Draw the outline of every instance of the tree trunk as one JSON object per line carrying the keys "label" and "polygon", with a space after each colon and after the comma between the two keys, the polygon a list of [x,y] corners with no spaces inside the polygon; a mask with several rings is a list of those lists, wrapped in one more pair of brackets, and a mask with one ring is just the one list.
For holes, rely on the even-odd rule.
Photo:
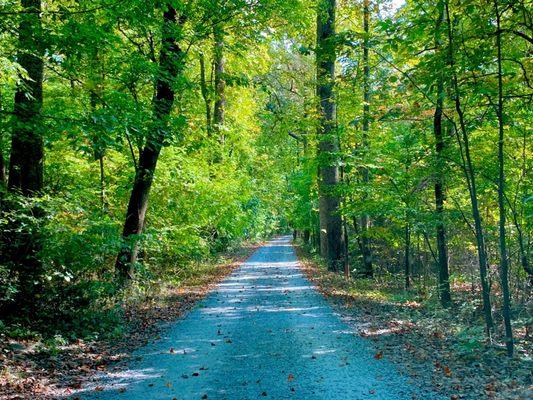
{"label": "tree trunk", "polygon": [[176,10],[169,4],[167,9],[163,14],[162,44],[160,53],[159,68],[159,73],[156,84],[156,94],[154,100],[154,119],[156,123],[156,129],[150,136],[141,152],[134,182],[128,205],[126,217],[123,229],[123,245],[117,258],[115,267],[119,278],[123,281],[131,279],[133,275],[133,267],[137,259],[139,244],[137,235],[142,234],[148,202],[149,192],[153,181],[158,159],[165,136],[167,120],[173,106],[175,94],[173,84],[177,76],[182,72],[184,53],[180,47],[176,35],[176,29],[175,24],[183,25],[185,19],[182,15],[177,19]]}
{"label": "tree trunk", "polygon": [[[3,130],[0,134],[0,189],[3,189],[7,188],[7,180],[6,161],[3,150],[4,148],[4,141]],[[4,125],[4,118],[3,97],[1,91],[0,93],[0,130]],[[0,212],[1,210],[1,196],[0,198]]]}
{"label": "tree trunk", "polygon": [[[106,199],[105,188],[105,175],[104,162],[105,148],[99,139],[97,131],[96,132],[97,127],[95,125],[95,131],[93,137],[92,143],[93,145],[94,159],[98,161],[99,165],[99,178],[100,200],[100,204],[102,212],[107,212],[108,207]],[[98,102],[98,97],[95,90],[91,90],[90,95],[90,105],[93,116],[96,111],[97,106]],[[95,57],[96,62],[97,60],[96,54]]]}
{"label": "tree trunk", "polygon": [[20,51],[17,57],[18,62],[26,71],[28,76],[19,87],[15,93],[14,112],[16,123],[12,136],[8,186],[11,191],[19,192],[27,197],[39,192],[43,186],[43,166],[44,152],[41,122],[40,116],[43,98],[42,92],[43,72],[43,53],[41,35],[42,31],[41,20],[41,0],[22,0],[21,4],[24,12],[21,16],[21,21],[19,27],[19,47]]}
{"label": "tree trunk", "polygon": [[[364,29],[363,52],[363,63],[364,67],[363,76],[363,117],[362,138],[363,150],[366,154],[369,146],[368,139],[368,135],[370,123],[370,75],[369,52],[370,18],[369,0],[364,0],[363,5],[363,25]],[[368,234],[368,230],[370,226],[370,219],[368,215],[364,215],[361,219],[361,247],[363,263],[363,275],[366,277],[373,277],[373,269],[372,256]],[[369,182],[369,173],[368,169],[365,165],[362,170],[363,185],[367,186]],[[366,201],[366,194],[362,200]]]}
{"label": "tree trunk", "polygon": [[[21,0],[22,11],[20,16],[18,53],[17,60],[28,75],[17,88],[14,100],[14,113],[15,123],[12,133],[8,185],[8,191],[27,197],[37,196],[43,188],[43,166],[44,152],[41,113],[43,98],[43,50],[40,0]],[[33,206],[29,212],[37,220],[36,225],[28,225],[15,220],[8,228],[9,233],[3,242],[5,247],[2,257],[11,265],[19,279],[15,305],[31,312],[36,308],[35,296],[39,291],[42,269],[42,263],[38,255],[41,248],[39,235],[40,221],[44,215],[42,209]],[[26,304],[30,309],[25,309]]]}
{"label": "tree trunk", "polygon": [[101,207],[103,212],[107,212],[108,207],[105,190],[106,188],[105,181],[104,154],[100,154],[98,158],[99,163],[100,179],[100,197]]}
{"label": "tree trunk", "polygon": [[310,231],[309,229],[305,229],[303,232],[303,240],[305,245],[308,245],[310,240]]}
{"label": "tree trunk", "polygon": [[[490,288],[487,277],[488,269],[488,262],[481,216],[479,210],[475,173],[471,158],[468,133],[462,108],[457,74],[455,68],[455,64],[453,44],[453,35],[448,1],[446,0],[445,4],[448,39],[449,63],[451,67],[455,106],[459,121],[459,129],[461,133],[462,141],[462,145],[464,145],[464,153],[465,161],[464,166],[465,176],[470,195],[478,255],[484,314],[488,337],[491,339],[494,326],[492,315],[490,292]],[[459,146],[461,144],[461,138],[458,137]]]}
{"label": "tree trunk", "polygon": [[317,14],[317,47],[316,51],[317,73],[317,94],[320,101],[318,134],[319,142],[318,147],[319,169],[319,209],[320,231],[320,253],[326,259],[329,269],[337,271],[342,265],[342,255],[343,251],[342,238],[342,224],[340,212],[340,198],[336,192],[339,182],[338,155],[338,140],[335,134],[335,115],[336,107],[334,95],[335,63],[336,56],[335,45],[335,14],[336,0],[319,0],[319,6]]}
{"label": "tree trunk", "polygon": [[501,26],[501,16],[498,5],[498,0],[494,0],[497,28],[496,42],[497,52],[498,76],[498,106],[497,111],[499,131],[498,150],[498,162],[499,166],[498,189],[499,221],[500,272],[500,276],[503,299],[503,308],[502,312],[504,320],[505,334],[507,353],[509,357],[512,357],[514,352],[513,337],[511,322],[510,297],[508,277],[508,258],[506,240],[506,228],[505,199],[504,195],[505,187],[504,160],[504,117],[502,65]]}
{"label": "tree trunk", "polygon": [[5,188],[7,185],[6,166],[5,161],[3,154],[2,148],[0,148],[0,187]]}
{"label": "tree trunk", "polygon": [[[449,278],[449,271],[446,232],[444,222],[444,201],[445,197],[444,178],[444,171],[445,163],[442,152],[443,153],[445,144],[443,136],[443,126],[442,128],[444,98],[445,94],[444,89],[444,80],[442,68],[438,68],[436,72],[437,76],[437,94],[435,111],[434,116],[434,129],[436,157],[436,167],[434,191],[435,197],[436,219],[437,220],[436,227],[438,261],[438,289],[441,305],[445,308],[450,307],[452,303]],[[438,13],[437,23],[435,29],[435,44],[438,58],[442,49],[441,28],[444,17],[444,5],[441,0],[438,4]]]}
{"label": "tree trunk", "polygon": [[208,136],[212,136],[212,127],[211,104],[211,97],[208,88],[206,77],[205,62],[205,58],[203,52],[200,55],[200,67],[201,89],[201,93],[205,103],[206,113],[205,111],[206,121],[206,129]]}
{"label": "tree trunk", "polygon": [[214,28],[214,73],[215,95],[213,120],[214,124],[214,130],[217,135],[220,142],[224,144],[224,134],[222,128],[225,122],[225,106],[226,102],[225,89],[226,85],[225,78],[225,64],[224,49],[225,45],[224,40],[224,32],[221,25],[217,24]]}
{"label": "tree trunk", "polygon": [[404,267],[405,289],[407,290],[411,287],[410,274],[411,274],[410,267],[410,257],[411,237],[410,226],[408,221],[406,221],[405,230],[405,248]]}

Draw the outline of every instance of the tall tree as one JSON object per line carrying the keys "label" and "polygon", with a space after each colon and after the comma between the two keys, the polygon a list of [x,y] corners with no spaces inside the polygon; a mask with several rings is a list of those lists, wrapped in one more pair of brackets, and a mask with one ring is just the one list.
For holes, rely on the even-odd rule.
{"label": "tall tree", "polygon": [[214,25],[214,85],[215,93],[213,119],[213,124],[214,130],[218,137],[218,139],[222,144],[224,141],[224,135],[223,126],[225,122],[225,116],[226,96],[225,89],[226,85],[225,76],[225,58],[224,49],[225,45],[224,38],[224,30],[221,22]]}
{"label": "tall tree", "polygon": [[[26,73],[17,88],[14,99],[14,125],[11,136],[11,147],[8,182],[8,191],[29,198],[39,195],[43,187],[43,169],[44,151],[41,112],[43,101],[43,58],[44,50],[42,33],[41,0],[21,0],[22,7],[18,32],[18,46],[17,61]],[[13,220],[7,230],[3,242],[2,256],[12,268],[18,279],[17,305],[33,309],[35,305],[35,296],[39,290],[42,265],[39,255],[41,244],[39,236],[39,228],[43,214],[41,209],[32,205],[29,213],[37,222],[28,224],[27,221]]]}
{"label": "tall tree", "polygon": [[212,102],[211,97],[210,88],[207,81],[206,74],[205,57],[202,51],[199,56],[200,68],[200,78],[201,92],[205,105],[206,131],[210,137],[212,133]]}
{"label": "tall tree", "polygon": [[514,350],[511,321],[510,298],[508,276],[508,259],[506,239],[506,212],[505,201],[504,142],[504,108],[503,85],[502,60],[502,43],[501,38],[502,34],[501,23],[501,14],[498,0],[494,0],[494,9],[496,16],[496,38],[497,60],[498,86],[498,100],[497,107],[498,129],[498,196],[499,218],[499,237],[500,259],[500,276],[503,299],[503,313],[507,353],[509,357],[512,357]]}
{"label": "tall tree", "polygon": [[[370,35],[370,0],[363,0],[363,27],[364,31],[363,46],[363,112],[362,141],[363,151],[367,152],[369,147],[368,138],[370,123],[370,62],[369,57]],[[368,234],[368,230],[370,226],[370,218],[368,214],[364,214],[361,219],[361,249],[363,261],[363,270],[362,272],[365,277],[373,277],[373,269],[372,256]],[[369,170],[365,165],[362,170],[363,185],[367,186],[369,179]]]}
{"label": "tall tree", "polygon": [[343,247],[342,240],[342,222],[340,212],[340,198],[337,192],[339,181],[338,154],[338,139],[336,133],[336,101],[334,95],[336,48],[335,19],[336,0],[319,0],[317,14],[317,37],[316,56],[317,78],[317,93],[319,101],[318,151],[319,165],[319,208],[320,230],[320,243],[321,255],[326,258],[330,269],[337,270],[341,267]]}
{"label": "tall tree", "polygon": [[444,20],[444,2],[441,0],[437,3],[437,19],[435,29],[435,45],[438,64],[435,72],[437,81],[436,88],[437,91],[436,96],[435,109],[433,121],[433,127],[435,139],[435,149],[436,165],[434,191],[435,198],[436,220],[437,252],[438,274],[438,289],[441,303],[444,308],[449,307],[452,301],[451,297],[449,277],[448,255],[446,237],[446,232],[444,222],[444,201],[445,197],[444,176],[445,161],[443,155],[445,144],[443,133],[443,110],[445,94],[444,85],[444,73],[443,66],[441,62],[443,48],[442,33],[442,27]]}
{"label": "tall tree", "polygon": [[470,198],[475,234],[477,248],[484,313],[487,334],[491,339],[494,327],[490,294],[490,289],[487,275],[488,273],[488,261],[482,219],[479,207],[476,178],[476,174],[471,154],[469,134],[464,113],[455,58],[455,44],[449,5],[449,1],[445,0],[445,11],[447,28],[448,44],[448,61],[451,72],[453,95],[455,107],[459,124],[454,126],[458,142],[461,148],[461,155],[463,158],[463,168]]}
{"label": "tall tree", "polygon": [[41,13],[41,0],[21,0],[22,9],[19,27],[19,51],[17,58],[20,65],[27,73],[27,77],[23,79],[16,92],[14,104],[14,114],[17,121],[12,133],[8,186],[9,190],[19,192],[27,197],[38,193],[43,188],[43,166],[44,152],[41,119],[41,111],[43,100],[43,51]]}
{"label": "tall tree", "polygon": [[156,92],[153,102],[154,129],[148,137],[145,145],[140,154],[134,182],[128,205],[127,212],[122,234],[124,243],[117,258],[115,266],[119,277],[123,280],[132,279],[133,266],[137,260],[139,246],[138,235],[142,234],[148,203],[149,194],[154,178],[157,163],[165,137],[167,121],[172,109],[175,97],[175,80],[182,73],[185,54],[178,42],[186,17],[178,14],[170,1],[163,12],[161,47],[159,59],[159,69],[156,81]]}

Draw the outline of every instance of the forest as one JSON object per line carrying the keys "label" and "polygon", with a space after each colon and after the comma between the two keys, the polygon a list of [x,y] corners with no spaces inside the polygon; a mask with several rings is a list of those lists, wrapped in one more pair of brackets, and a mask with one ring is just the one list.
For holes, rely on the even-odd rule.
{"label": "forest", "polygon": [[[533,216],[531,168],[533,111],[533,6],[524,0],[0,0],[0,387],[0,398],[45,398],[27,380],[57,367],[43,367],[34,357],[69,357],[70,345],[130,339],[134,324],[163,297],[194,303],[198,298],[183,294],[190,286],[206,288],[247,257],[259,244],[278,235],[293,235],[298,257],[311,267],[310,279],[343,304],[364,298],[370,316],[385,313],[384,320],[416,318],[437,337],[450,336],[462,358],[489,357],[497,368],[510,368],[507,389],[531,385],[533,267],[531,263]],[[511,396],[507,390],[500,398],[528,398],[525,392]],[[436,366],[448,377],[447,367]]]}

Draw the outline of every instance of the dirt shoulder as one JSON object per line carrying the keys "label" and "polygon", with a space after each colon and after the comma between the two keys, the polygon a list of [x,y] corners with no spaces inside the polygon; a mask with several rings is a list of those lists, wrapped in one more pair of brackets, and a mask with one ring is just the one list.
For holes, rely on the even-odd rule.
{"label": "dirt shoulder", "polygon": [[49,349],[36,339],[16,340],[0,334],[0,399],[18,399],[45,400],[69,397],[72,391],[81,387],[97,372],[118,368],[118,362],[127,361],[133,350],[142,346],[151,340],[156,340],[162,327],[162,322],[172,321],[181,317],[212,290],[217,284],[246,260],[261,244],[245,245],[233,252],[224,256],[219,262],[201,268],[201,273],[192,274],[176,287],[169,286],[137,303],[123,306],[127,329],[121,337],[111,340],[97,340],[87,341],[79,340]]}
{"label": "dirt shoulder", "polygon": [[329,272],[300,247],[295,247],[304,272],[349,324],[355,327],[360,336],[367,338],[373,344],[375,351],[375,358],[386,358],[408,373],[415,383],[424,387],[433,387],[435,391],[453,399],[533,399],[531,351],[531,341],[526,337],[516,338],[520,343],[518,354],[512,359],[506,358],[504,349],[498,346],[487,346],[479,343],[477,334],[468,338],[468,330],[461,330],[457,309],[447,310],[432,310],[415,301],[394,301],[371,288],[358,289],[356,283],[346,282],[342,276]]}

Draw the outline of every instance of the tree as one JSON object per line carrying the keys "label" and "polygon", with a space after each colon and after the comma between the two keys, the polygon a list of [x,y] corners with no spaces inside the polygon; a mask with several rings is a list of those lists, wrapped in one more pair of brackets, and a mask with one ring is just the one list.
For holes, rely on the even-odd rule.
{"label": "tree", "polygon": [[440,61],[443,51],[442,30],[442,26],[444,22],[444,3],[442,0],[437,3],[437,17],[435,29],[435,47],[439,61],[435,72],[437,81],[436,86],[437,90],[433,123],[433,127],[435,139],[435,151],[436,165],[434,191],[435,195],[436,224],[438,276],[438,288],[440,296],[440,300],[443,307],[450,307],[452,302],[451,297],[449,277],[448,256],[446,237],[446,233],[444,223],[444,202],[445,198],[444,177],[445,160],[443,155],[445,143],[443,132],[443,111],[445,95],[444,84],[444,67]]}
{"label": "tree", "polygon": [[[8,191],[15,195],[20,195],[27,200],[40,195],[43,188],[43,172],[44,150],[41,112],[43,101],[43,60],[44,50],[40,0],[21,0],[22,12],[18,28],[18,50],[17,61],[26,74],[20,81],[14,96],[14,125],[11,135],[11,149],[9,165]],[[7,263],[11,265],[18,279],[18,290],[16,304],[32,308],[36,307],[35,296],[39,290],[42,271],[42,263],[39,257],[41,246],[39,232],[43,211],[29,200],[30,210],[21,210],[4,234],[3,253]],[[9,208],[15,211],[17,207],[13,204]],[[34,219],[33,224],[23,219]],[[29,216],[21,216],[27,212]]]}
{"label": "tree", "polygon": [[[364,31],[363,46],[363,114],[362,141],[363,151],[367,151],[368,147],[368,136],[370,121],[370,63],[369,56],[370,34],[370,4],[369,0],[363,0],[363,27]],[[370,246],[370,241],[368,235],[368,230],[370,226],[370,218],[366,213],[361,219],[361,250],[363,261],[363,268],[362,272],[365,277],[373,277],[372,253]],[[369,180],[369,170],[365,165],[362,169],[363,184],[368,186]]]}
{"label": "tree", "polygon": [[159,71],[156,83],[156,92],[153,103],[154,128],[147,139],[146,144],[140,155],[132,190],[129,201],[122,235],[124,243],[116,261],[116,269],[119,276],[123,281],[133,278],[133,268],[136,261],[139,249],[138,235],[142,234],[147,210],[149,194],[154,178],[157,163],[165,138],[167,120],[171,112],[175,97],[175,86],[176,78],[182,73],[184,60],[184,52],[180,46],[179,41],[180,32],[186,19],[184,15],[179,15],[169,2],[163,12],[161,47],[159,61]]}
{"label": "tree", "polygon": [[335,48],[336,44],[335,31],[335,10],[336,4],[335,0],[319,0],[317,14],[317,39],[316,54],[317,76],[317,92],[319,99],[318,154],[319,162],[319,204],[320,226],[320,246],[322,256],[326,258],[330,269],[338,270],[342,264],[342,224],[340,212],[340,198],[336,191],[339,183],[338,154],[338,145],[335,130],[335,107],[334,88],[336,53]]}
{"label": "tree", "polygon": [[494,9],[496,17],[496,30],[497,67],[498,81],[498,101],[497,106],[498,128],[498,197],[499,219],[499,238],[500,260],[500,276],[503,299],[503,313],[507,353],[510,358],[513,354],[513,334],[511,324],[510,296],[509,292],[508,273],[508,259],[506,239],[506,213],[505,200],[504,145],[505,136],[504,129],[504,108],[502,63],[501,22],[502,12],[500,12],[498,0],[494,0]]}
{"label": "tree", "polygon": [[456,67],[455,56],[455,44],[449,2],[445,0],[445,12],[447,28],[448,42],[448,61],[451,72],[454,105],[459,123],[454,125],[454,129],[457,135],[457,140],[461,149],[461,155],[463,158],[463,168],[470,198],[476,238],[479,267],[482,290],[483,307],[487,334],[490,338],[493,332],[494,326],[492,315],[492,309],[490,295],[490,289],[487,277],[488,265],[488,260],[486,250],[485,237],[482,224],[482,220],[479,208],[475,169],[473,163],[470,148],[470,141],[462,104],[462,100]]}

